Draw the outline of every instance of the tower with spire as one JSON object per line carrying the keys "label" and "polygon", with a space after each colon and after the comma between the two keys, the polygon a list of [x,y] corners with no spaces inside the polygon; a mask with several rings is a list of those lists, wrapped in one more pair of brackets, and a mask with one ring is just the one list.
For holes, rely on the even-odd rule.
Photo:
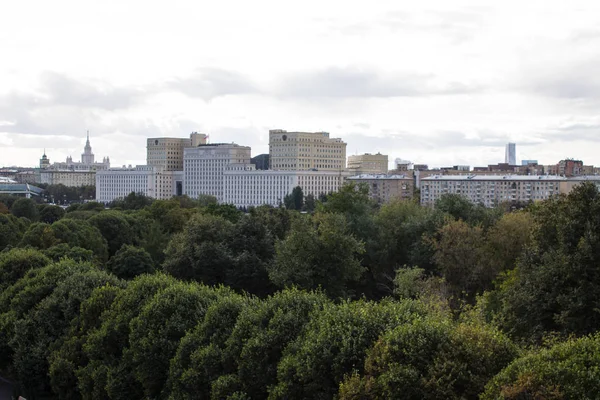
{"label": "tower with spire", "polygon": [[47,169],[50,165],[50,161],[45,152],[45,148],[44,151],[43,155],[40,160],[40,169]]}
{"label": "tower with spire", "polygon": [[81,157],[82,161],[82,164],[86,165],[90,165],[94,164],[94,154],[92,153],[92,149],[90,144],[89,135],[89,129],[87,132],[87,138],[86,143],[84,148],[84,152]]}

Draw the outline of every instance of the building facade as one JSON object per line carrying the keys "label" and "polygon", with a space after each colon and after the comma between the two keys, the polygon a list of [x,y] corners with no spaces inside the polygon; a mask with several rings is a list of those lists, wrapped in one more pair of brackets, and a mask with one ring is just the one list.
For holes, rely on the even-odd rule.
{"label": "building facade", "polygon": [[175,189],[173,186],[173,171],[165,171],[160,168],[146,165],[140,165],[133,167],[113,168],[106,170],[96,172],[96,200],[100,202],[106,203],[125,197],[133,192],[157,199],[170,199],[175,193]]}
{"label": "building facade", "polygon": [[431,206],[445,194],[457,194],[465,197],[474,203],[482,204],[488,207],[493,207],[505,202],[524,202],[545,200],[554,195],[567,191],[567,178],[554,175],[533,176],[515,175],[436,175],[421,179],[421,205]]}
{"label": "building facade", "polygon": [[72,187],[77,186],[95,185],[95,175],[97,171],[101,171],[110,168],[110,161],[109,157],[104,157],[102,162],[95,162],[95,158],[91,147],[88,133],[85,146],[84,151],[81,155],[81,162],[74,161],[70,155],[65,162],[56,162],[50,165],[50,161],[45,152],[40,160],[39,179],[41,183],[54,185],[61,184]]}
{"label": "building facade", "polygon": [[283,203],[285,196],[291,193],[294,188],[298,186],[302,188],[304,196],[311,195],[318,197],[319,195],[337,191],[344,183],[349,174],[345,172],[331,171],[298,171],[276,170],[256,170],[254,164],[232,164],[224,171],[224,181],[223,202],[233,204],[238,207],[245,207],[265,205],[277,206]]}
{"label": "building facade", "polygon": [[395,199],[409,200],[414,197],[415,182],[412,174],[390,174],[362,174],[355,176],[350,176],[347,181],[359,184],[366,184],[369,188],[369,196],[379,203],[385,203]]}
{"label": "building facade", "polygon": [[288,132],[284,130],[269,130],[269,144],[270,168],[274,170],[334,170],[339,171],[346,168],[346,143],[338,138],[330,138],[328,132]]}
{"label": "building facade", "polygon": [[516,165],[516,144],[514,143],[509,143],[506,145],[505,154],[505,163],[511,165]]}
{"label": "building facade", "polygon": [[192,132],[189,138],[171,138],[163,137],[147,139],[147,155],[146,159],[147,165],[161,168],[165,171],[183,171],[183,165],[184,149],[190,147],[195,147],[201,144],[206,144],[208,136],[202,133]]}
{"label": "building facade", "polygon": [[380,153],[374,154],[367,153],[360,155],[352,155],[348,157],[348,162],[347,167],[350,172],[354,174],[386,174],[388,171],[388,156]]}
{"label": "building facade", "polygon": [[230,164],[250,164],[251,155],[251,151],[250,147],[224,143],[218,143],[214,144],[201,144],[196,147],[184,148],[183,176],[183,193],[193,198],[195,198],[202,194],[215,196],[221,203],[224,198],[224,172]]}

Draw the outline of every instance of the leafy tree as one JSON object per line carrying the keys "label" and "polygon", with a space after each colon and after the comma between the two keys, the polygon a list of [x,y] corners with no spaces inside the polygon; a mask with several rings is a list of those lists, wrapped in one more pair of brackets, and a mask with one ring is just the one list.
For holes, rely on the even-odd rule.
{"label": "leafy tree", "polygon": [[507,275],[496,291],[486,297],[487,311],[499,325],[516,337],[526,340],[537,341],[550,332],[568,335],[572,333],[580,335],[595,332],[600,328],[600,315],[597,311],[600,307],[600,269],[597,261],[600,257],[600,194],[593,184],[585,183],[575,187],[569,195],[552,198],[534,207],[532,211],[535,224],[531,244],[517,263],[517,268]]}
{"label": "leafy tree", "polygon": [[316,200],[313,194],[308,194],[305,199],[304,206],[305,210],[308,212],[312,212],[315,210],[316,206]]}
{"label": "leafy tree", "polygon": [[186,226],[183,232],[173,236],[166,250],[166,259],[163,267],[164,271],[180,279],[193,279],[208,285],[212,285],[225,282],[226,271],[232,268],[233,262],[231,254],[227,246],[227,242],[233,228],[233,224],[221,217],[212,215],[195,215]]}
{"label": "leafy tree", "polygon": [[58,206],[47,205],[39,212],[39,221],[46,223],[51,224],[57,221],[62,218],[65,214],[65,210]]}
{"label": "leafy tree", "polygon": [[301,186],[296,186],[290,194],[286,195],[284,199],[285,208],[299,211],[303,208],[304,202],[304,195]]}
{"label": "leafy tree", "polygon": [[104,261],[107,256],[107,243],[98,229],[90,224],[86,221],[77,221],[64,218],[54,223],[51,227],[57,240],[62,243],[66,243],[73,247],[80,247],[94,252],[95,256]]}
{"label": "leafy tree", "polygon": [[224,375],[227,368],[232,369],[231,365],[227,366],[223,359],[223,351],[239,316],[240,312],[246,308],[256,305],[257,299],[236,295],[217,298],[208,308],[202,321],[180,341],[176,354],[171,361],[167,386],[170,398],[182,399],[203,398],[210,398],[211,392],[211,383],[217,380],[219,376]]}
{"label": "leafy tree", "polygon": [[38,221],[39,214],[35,203],[32,199],[26,198],[18,198],[12,205],[10,210],[13,215],[17,217],[23,217],[28,219],[31,221]]}
{"label": "leafy tree", "polygon": [[94,262],[95,258],[94,253],[90,250],[75,246],[76,247],[71,247],[65,243],[60,243],[49,248],[44,251],[44,254],[55,262],[59,261],[63,258],[67,258],[71,259],[75,261],[84,262]]}
{"label": "leafy tree", "polygon": [[274,283],[281,287],[296,285],[306,289],[316,289],[321,287],[329,294],[334,297],[348,295],[346,286],[349,282],[358,280],[363,272],[358,256],[364,252],[364,246],[349,233],[348,226],[344,217],[336,214],[319,214],[314,217],[314,222],[310,219],[299,219],[294,222],[290,234],[282,241],[276,244],[276,258],[269,270],[269,276]]}
{"label": "leafy tree", "polygon": [[125,244],[134,244],[134,236],[132,227],[124,216],[124,215],[116,211],[105,211],[90,218],[88,221],[91,225],[96,227],[107,242],[109,257],[111,257]]}
{"label": "leafy tree", "polygon": [[111,258],[107,264],[107,269],[115,275],[123,279],[131,279],[138,275],[146,273],[152,273],[154,270],[154,264],[150,255],[143,249],[128,245],[123,245],[119,251]]}
{"label": "leafy tree", "polygon": [[469,297],[481,291],[483,283],[490,282],[496,276],[490,276],[482,261],[484,242],[483,229],[477,226],[471,226],[461,220],[450,220],[442,227],[438,231],[432,241],[432,246],[435,252],[433,258],[438,270],[446,280],[451,296],[457,298],[462,297],[463,293]]}
{"label": "leafy tree", "polygon": [[261,206],[259,207],[251,208],[249,213],[255,222],[264,225],[276,239],[284,239],[287,234],[290,230],[293,219],[298,217],[298,216],[282,207]]}
{"label": "leafy tree", "polygon": [[462,220],[472,225],[481,225],[485,228],[494,224],[497,219],[501,216],[503,212],[501,208],[487,208],[482,204],[475,204],[465,197],[459,194],[443,194],[435,204],[435,208],[440,211],[448,214],[456,220]]}
{"label": "leafy tree", "polygon": [[220,297],[230,295],[229,291],[225,289],[214,289],[194,283],[177,283],[156,294],[153,299],[144,306],[138,316],[132,320],[131,325],[130,346],[135,376],[144,388],[145,395],[150,398],[159,398],[165,387],[169,369],[169,361],[175,354],[181,338],[203,318],[208,307]]}
{"label": "leafy tree", "polygon": [[[93,290],[90,296],[81,304],[80,313],[71,321],[67,337],[59,348],[52,351],[48,358],[49,366],[49,375],[52,391],[62,399],[81,399],[76,373],[77,367],[88,363],[82,348],[87,339],[90,330],[99,328],[102,313],[110,307],[116,297],[123,289],[125,285],[116,286],[108,284]],[[90,392],[83,392],[86,398],[92,397]]]}
{"label": "leafy tree", "polygon": [[40,252],[33,249],[20,249],[16,248],[6,252],[0,253],[0,290],[1,290],[15,283],[21,278],[30,270],[44,267],[50,263],[50,259]]}
{"label": "leafy tree", "polygon": [[29,226],[23,235],[19,245],[22,247],[31,246],[40,249],[46,249],[53,246],[58,243],[58,239],[56,237],[51,225],[41,222],[37,222],[30,225]]}
{"label": "leafy tree", "polygon": [[111,208],[118,208],[124,210],[139,210],[152,204],[153,199],[144,195],[145,194],[132,192],[122,199],[118,199],[114,201],[110,204]]}
{"label": "leafy tree", "polygon": [[24,233],[27,228],[27,220],[23,218],[18,218],[13,215],[9,214],[0,214],[0,251],[8,246],[16,246],[20,241]]}
{"label": "leafy tree", "polygon": [[232,223],[237,223],[243,214],[242,212],[237,209],[234,205],[230,204],[217,204],[211,203],[204,208],[204,213],[216,216],[219,216]]}
{"label": "leafy tree", "polygon": [[37,391],[44,392],[49,388],[48,372],[49,368],[48,358],[52,349],[59,348],[66,339],[70,321],[78,315],[81,303],[87,299],[95,288],[108,284],[118,284],[117,278],[102,271],[94,270],[91,266],[82,264],[77,266],[71,275],[60,281],[51,294],[38,303],[36,307],[23,318],[15,321],[15,334],[9,342],[14,351],[13,362],[13,367],[20,383],[26,387],[31,388],[33,393]]}
{"label": "leafy tree", "polygon": [[108,398],[115,399],[143,398],[143,389],[133,373],[134,368],[132,353],[129,348],[131,327],[132,320],[139,315],[144,306],[154,298],[155,294],[177,282],[172,278],[163,274],[140,275],[129,283],[126,289],[118,293],[108,310],[100,315],[99,328],[91,329],[82,347],[86,361],[76,372],[79,387],[82,393],[87,393],[89,398],[100,399]]}
{"label": "leafy tree", "polygon": [[455,325],[447,318],[437,316],[417,319],[396,327],[383,335],[369,352],[365,364],[364,376],[355,373],[340,385],[340,399],[388,398],[423,399],[435,398],[454,399],[475,399],[482,392],[487,381],[505,367],[517,354],[517,347],[500,333],[484,326],[465,324]]}
{"label": "leafy tree", "polygon": [[490,381],[481,397],[483,400],[502,399],[587,399],[596,398],[600,392],[600,339],[600,335],[596,335],[577,339],[570,339],[563,343],[559,343],[548,349],[543,349],[525,355],[512,363]]}
{"label": "leafy tree", "polygon": [[9,209],[4,203],[0,202],[0,214],[8,214],[10,213]]}
{"label": "leafy tree", "polygon": [[[223,359],[226,366],[225,372],[238,376],[239,385],[235,390],[240,390],[253,398],[266,398],[268,388],[277,382],[277,366],[285,348],[299,336],[315,311],[318,312],[328,302],[325,296],[319,293],[309,293],[292,289],[280,292],[253,306],[246,307],[239,316],[232,333],[226,343]],[[235,391],[231,391],[227,394],[232,395]]]}
{"label": "leafy tree", "polygon": [[395,327],[406,323],[420,316],[427,315],[431,310],[422,303],[410,300],[399,303],[385,300],[378,303],[358,301],[326,305],[323,310],[315,314],[299,337],[284,351],[284,355],[278,366],[278,383],[270,392],[270,399],[333,399],[343,378],[357,369],[360,373],[365,361],[367,350],[372,347],[381,334]]}

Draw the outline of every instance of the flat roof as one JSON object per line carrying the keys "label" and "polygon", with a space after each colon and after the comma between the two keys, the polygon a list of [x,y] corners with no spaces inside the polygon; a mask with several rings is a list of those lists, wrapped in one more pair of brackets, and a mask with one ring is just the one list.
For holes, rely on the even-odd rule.
{"label": "flat roof", "polygon": [[556,175],[433,175],[421,179],[421,181],[541,181],[539,180],[548,181],[568,181],[569,179],[565,177]]}
{"label": "flat roof", "polygon": [[391,180],[414,179],[410,176],[399,174],[389,175],[387,174],[361,174],[357,175],[346,178],[352,180]]}

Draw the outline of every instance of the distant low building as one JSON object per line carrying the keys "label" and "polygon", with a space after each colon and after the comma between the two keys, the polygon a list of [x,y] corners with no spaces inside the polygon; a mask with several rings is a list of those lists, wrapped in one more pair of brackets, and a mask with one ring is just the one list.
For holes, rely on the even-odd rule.
{"label": "distant low building", "polygon": [[350,173],[355,174],[384,174],[388,172],[388,156],[380,153],[374,154],[366,153],[361,155],[352,155],[348,157],[347,167]]}
{"label": "distant low building", "polygon": [[0,195],[3,194],[20,196],[30,198],[33,196],[39,196],[43,193],[43,189],[36,186],[25,183],[20,183],[7,179],[2,179],[0,182]]}
{"label": "distant low building", "polygon": [[385,203],[395,199],[411,200],[414,196],[415,184],[412,174],[363,174],[349,177],[346,179],[349,182],[366,184],[369,188],[369,196],[380,203]]}

